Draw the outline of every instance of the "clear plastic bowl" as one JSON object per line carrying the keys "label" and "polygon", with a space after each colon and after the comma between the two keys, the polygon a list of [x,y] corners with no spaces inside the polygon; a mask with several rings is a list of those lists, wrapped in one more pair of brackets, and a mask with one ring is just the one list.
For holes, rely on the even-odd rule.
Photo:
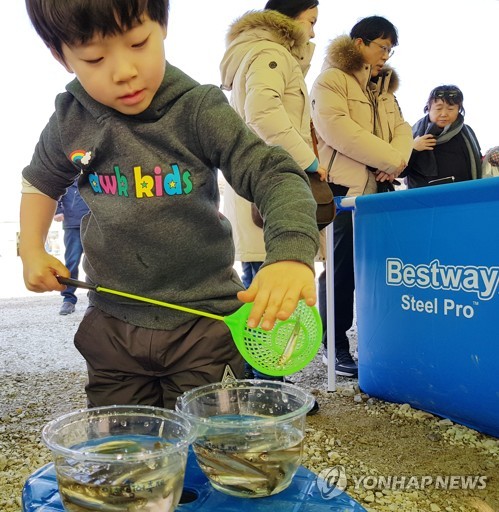
{"label": "clear plastic bowl", "polygon": [[215,489],[231,495],[243,497],[262,497],[276,494],[287,488],[301,463],[306,414],[313,406],[314,398],[310,393],[291,384],[269,380],[237,380],[228,382],[206,385],[186,392],[177,399],[176,409],[194,425],[196,437],[192,446],[200,467]]}
{"label": "clear plastic bowl", "polygon": [[53,455],[59,490],[65,509],[72,512],[103,510],[130,510],[156,512],[173,511],[179,503],[185,474],[188,446],[193,440],[193,429],[189,421],[174,411],[147,406],[110,406],[76,411],[57,418],[46,425],[42,432],[42,439]]}

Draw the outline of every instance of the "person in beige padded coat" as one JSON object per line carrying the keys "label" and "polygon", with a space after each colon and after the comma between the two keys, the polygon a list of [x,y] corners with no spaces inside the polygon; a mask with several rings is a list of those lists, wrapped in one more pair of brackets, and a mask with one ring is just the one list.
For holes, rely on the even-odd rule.
{"label": "person in beige padded coat", "polygon": [[[322,70],[314,83],[310,94],[313,120],[317,134],[320,163],[327,169],[329,184],[335,196],[357,196],[386,190],[407,165],[412,149],[412,134],[410,125],[404,120],[394,94],[398,86],[398,78],[394,70],[385,65],[393,53],[393,49],[398,43],[398,34],[393,24],[383,17],[372,16],[360,20],[352,29],[349,35],[340,36],[329,44]],[[349,340],[346,333],[352,326],[354,301],[353,237],[351,212],[340,212],[333,223],[334,245],[334,302],[336,369],[337,374],[349,377],[357,377],[357,366],[350,353]],[[319,305],[324,327],[324,344],[327,349],[326,328],[326,276],[324,271],[319,278]]]}
{"label": "person in beige padded coat", "polygon": [[[230,26],[226,39],[226,51],[220,65],[222,89],[231,91],[230,103],[253,131],[269,145],[278,145],[285,149],[306,172],[319,172],[322,179],[326,179],[325,170],[321,168],[313,150],[310,126],[310,103],[305,77],[310,65],[315,46],[310,40],[315,36],[314,28],[318,15],[318,0],[269,0],[262,11],[249,11]],[[265,246],[262,228],[254,223],[251,212],[251,203],[236,194],[226,183],[224,191],[224,213],[231,222],[235,247],[235,260],[242,262],[242,281],[246,288],[250,285],[265,258]],[[246,372],[247,377],[271,378],[254,370],[248,366]],[[317,401],[309,414],[314,414],[319,408]],[[288,201],[284,195],[282,201]]]}
{"label": "person in beige padded coat", "polygon": [[[226,51],[220,65],[222,89],[230,91],[230,103],[252,130],[270,145],[278,145],[287,150],[298,164],[307,172],[320,172],[325,180],[325,171],[319,168],[318,161],[313,151],[310,129],[310,107],[305,75],[309,68],[315,45],[309,41],[314,35],[314,28],[318,14],[318,0],[269,0],[263,11],[250,11],[239,18],[230,26],[226,39]],[[254,224],[251,214],[251,203],[236,194],[231,187],[225,185],[223,211],[232,224],[235,247],[235,260],[242,262],[243,271],[242,280],[247,288],[265,258],[265,248],[262,228]]]}

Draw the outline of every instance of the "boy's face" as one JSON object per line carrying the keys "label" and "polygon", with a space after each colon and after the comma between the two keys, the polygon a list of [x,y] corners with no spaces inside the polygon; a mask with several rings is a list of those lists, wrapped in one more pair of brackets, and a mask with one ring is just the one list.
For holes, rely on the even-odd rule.
{"label": "boy's face", "polygon": [[166,36],[166,28],[144,16],[143,22],[120,34],[103,37],[97,34],[87,43],[76,46],[63,45],[63,53],[64,61],[56,56],[68,71],[75,74],[85,90],[93,99],[126,115],[136,115],[148,108],[164,77],[165,63],[164,40]]}
{"label": "boy's face", "polygon": [[438,99],[432,102],[428,112],[430,121],[434,123],[441,128],[453,123],[458,118],[459,112],[459,106],[456,104],[452,105],[448,103],[441,99]]}

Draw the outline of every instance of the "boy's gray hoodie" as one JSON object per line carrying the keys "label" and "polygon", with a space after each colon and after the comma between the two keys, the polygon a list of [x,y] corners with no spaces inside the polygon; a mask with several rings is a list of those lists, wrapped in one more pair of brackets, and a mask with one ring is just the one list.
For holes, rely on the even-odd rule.
{"label": "boy's gray hoodie", "polygon": [[[318,234],[315,218],[315,204],[304,173],[283,149],[268,146],[249,130],[217,87],[199,84],[179,70],[167,63],[163,82],[149,109],[136,116],[124,115],[93,100],[75,79],[56,100],[56,110],[42,134],[31,162],[23,171],[24,178],[41,191],[57,201],[78,175],[81,194],[92,212],[83,221],[81,232],[85,255],[83,267],[90,282],[106,287],[223,315],[230,313],[240,306],[235,293],[243,288],[233,266],[234,250],[229,222],[219,213],[218,168],[237,193],[258,205],[265,218],[266,264],[282,260],[298,260],[313,268],[314,257],[318,249]],[[126,299],[91,292],[90,301],[104,311],[131,324],[149,328],[170,330],[191,319],[191,315]]]}

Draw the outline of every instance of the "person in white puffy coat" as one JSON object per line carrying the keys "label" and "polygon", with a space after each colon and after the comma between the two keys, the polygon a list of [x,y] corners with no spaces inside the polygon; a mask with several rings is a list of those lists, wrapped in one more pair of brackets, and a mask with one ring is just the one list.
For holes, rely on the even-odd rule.
{"label": "person in white puffy coat", "polygon": [[[250,11],[239,18],[230,26],[226,39],[227,48],[220,65],[222,89],[230,91],[230,103],[252,130],[270,145],[278,145],[284,148],[306,172],[320,172],[325,179],[325,171],[321,169],[313,150],[310,128],[310,108],[305,76],[309,68],[315,45],[309,41],[314,37],[314,28],[318,14],[318,0],[269,0],[263,11]],[[251,203],[239,196],[226,184],[224,190],[224,203],[223,212],[232,224],[235,247],[235,259],[243,264],[242,282],[247,288],[265,258],[264,231],[253,222],[251,212]]]}

